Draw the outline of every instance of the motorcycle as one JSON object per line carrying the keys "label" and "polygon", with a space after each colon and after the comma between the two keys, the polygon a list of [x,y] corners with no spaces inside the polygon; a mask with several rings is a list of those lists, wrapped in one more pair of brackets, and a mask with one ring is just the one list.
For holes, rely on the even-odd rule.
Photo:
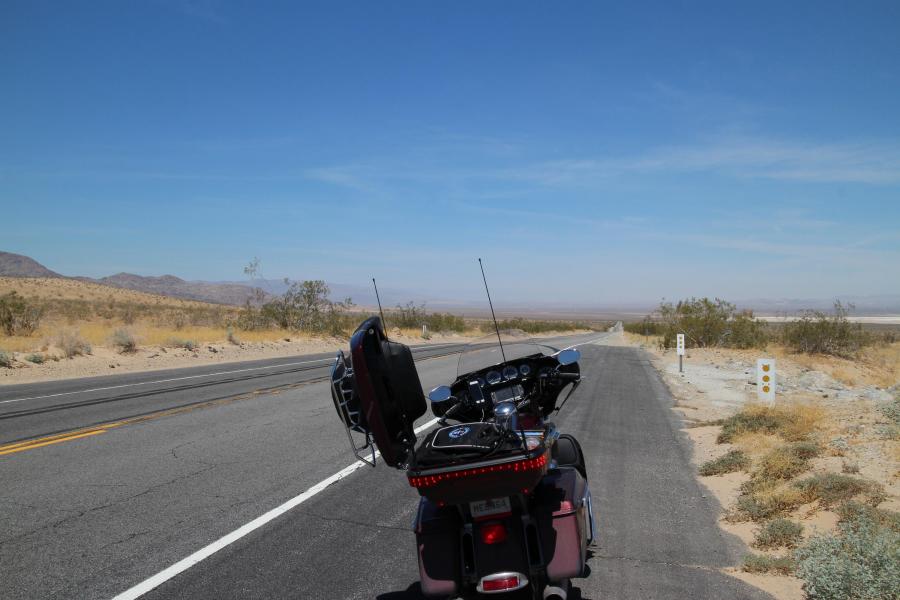
{"label": "motorcycle", "polygon": [[[574,437],[560,433],[548,417],[564,405],[581,380],[578,349],[553,349],[522,337],[499,335],[472,343],[460,354],[456,379],[449,385],[435,387],[428,396],[439,426],[428,432],[419,444],[414,424],[428,409],[409,347],[388,339],[378,316],[364,321],[351,338],[349,357],[339,351],[331,372],[333,401],[356,457],[374,466],[379,455],[389,466],[405,471],[410,485],[421,495],[414,524],[422,593],[428,597],[461,598],[514,592],[534,599],[565,600],[572,578],[585,577],[587,548],[594,541],[595,525],[583,451]],[[569,385],[569,392],[558,407],[559,397]]]}

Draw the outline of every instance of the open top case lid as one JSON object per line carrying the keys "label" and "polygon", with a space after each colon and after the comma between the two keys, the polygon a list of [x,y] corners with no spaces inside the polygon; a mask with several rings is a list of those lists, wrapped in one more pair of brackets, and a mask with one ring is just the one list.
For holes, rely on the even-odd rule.
{"label": "open top case lid", "polygon": [[355,391],[358,395],[364,424],[386,463],[393,467],[403,466],[415,445],[414,422],[426,412],[427,405],[409,346],[387,340],[381,321],[378,317],[372,317],[362,323],[352,336],[350,345]]}

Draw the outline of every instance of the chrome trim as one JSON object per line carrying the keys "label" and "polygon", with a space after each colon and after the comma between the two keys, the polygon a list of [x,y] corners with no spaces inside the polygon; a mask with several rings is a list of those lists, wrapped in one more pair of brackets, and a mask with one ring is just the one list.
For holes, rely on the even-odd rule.
{"label": "chrome trim", "polygon": [[[488,594],[493,594],[506,593],[522,589],[529,584],[529,580],[524,574],[516,572],[500,572],[482,577],[477,584],[476,589],[479,593]],[[483,590],[483,582],[487,580],[491,580],[507,578],[512,576],[516,576],[519,582],[518,586],[514,588],[508,588],[503,590],[487,591]]]}
{"label": "chrome trim", "polygon": [[[345,429],[352,452],[358,460],[373,467],[376,467],[376,453],[374,441],[370,432],[362,428],[360,424],[361,411],[351,411],[349,405],[353,392],[352,384],[353,370],[343,352],[339,350],[331,369],[331,384],[335,395],[341,408],[338,412]],[[351,429],[363,432],[365,436],[365,442],[362,446],[358,446],[351,433]],[[367,448],[371,448],[371,458],[366,458],[360,453]],[[345,387],[345,383],[350,384]]]}

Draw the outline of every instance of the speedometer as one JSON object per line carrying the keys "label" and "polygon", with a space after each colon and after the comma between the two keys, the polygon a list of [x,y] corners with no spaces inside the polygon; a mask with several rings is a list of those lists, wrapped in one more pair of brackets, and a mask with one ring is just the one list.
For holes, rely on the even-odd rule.
{"label": "speedometer", "polygon": [[514,379],[518,376],[518,371],[515,367],[511,366],[505,366],[502,372],[504,379],[509,380]]}
{"label": "speedometer", "polygon": [[526,363],[524,363],[519,366],[519,372],[522,377],[527,377],[529,376],[531,372],[531,367]]}
{"label": "speedometer", "polygon": [[485,376],[487,383],[492,385],[500,382],[502,378],[500,372],[492,370],[487,372]]}

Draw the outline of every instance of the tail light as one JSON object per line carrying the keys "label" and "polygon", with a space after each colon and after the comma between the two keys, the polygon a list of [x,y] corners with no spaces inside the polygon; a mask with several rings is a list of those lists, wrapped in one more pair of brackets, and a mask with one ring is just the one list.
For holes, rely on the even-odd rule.
{"label": "tail light", "polygon": [[481,539],[484,544],[490,545],[504,542],[507,538],[507,532],[503,522],[492,521],[484,523],[480,527],[480,531]]}
{"label": "tail light", "polygon": [[476,589],[482,593],[493,593],[502,592],[520,589],[524,587],[528,584],[528,579],[521,573],[501,573],[484,577]]}
{"label": "tail light", "polygon": [[417,488],[427,488],[446,481],[476,477],[490,473],[513,472],[523,472],[541,469],[547,465],[547,454],[545,453],[535,458],[489,466],[457,470],[433,475],[413,476],[408,477],[410,485]]}

